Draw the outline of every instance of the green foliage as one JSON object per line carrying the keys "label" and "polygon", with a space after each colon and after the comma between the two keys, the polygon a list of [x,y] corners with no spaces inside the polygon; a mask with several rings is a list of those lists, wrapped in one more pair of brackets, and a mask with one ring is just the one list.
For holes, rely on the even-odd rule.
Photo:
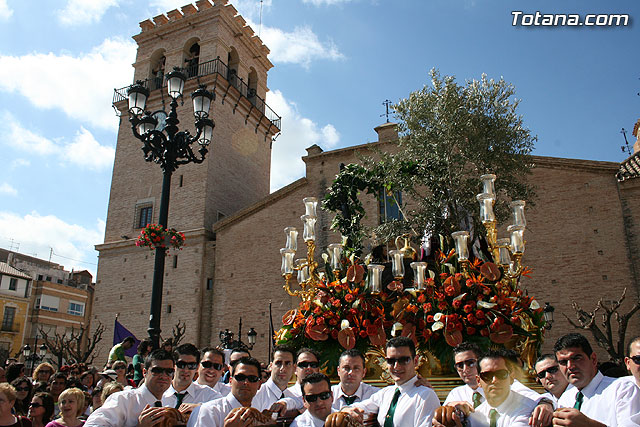
{"label": "green foliage", "polygon": [[[373,193],[403,191],[403,220],[383,225],[372,231],[380,241],[387,241],[408,230],[413,230],[415,236],[420,236],[425,231],[447,235],[459,229],[478,230],[482,227],[477,217],[478,205],[475,196],[482,191],[479,176],[486,173],[497,174],[496,186],[498,190],[495,212],[498,221],[503,221],[509,217],[508,203],[515,199],[525,199],[530,205],[535,195],[533,187],[525,181],[533,165],[529,157],[536,140],[517,112],[519,100],[515,99],[515,87],[501,79],[496,81],[483,75],[480,80],[467,81],[465,85],[458,84],[452,76],[441,77],[437,70],[431,70],[432,85],[414,92],[394,106],[399,122],[400,133],[399,150],[394,153],[380,153],[379,159],[365,158],[362,166],[350,165],[343,170],[329,190],[324,202],[324,208],[338,212],[333,226],[350,238],[355,251],[359,251],[366,232],[358,225],[365,212],[357,197],[360,192]],[[348,212],[341,208],[346,203]]]}

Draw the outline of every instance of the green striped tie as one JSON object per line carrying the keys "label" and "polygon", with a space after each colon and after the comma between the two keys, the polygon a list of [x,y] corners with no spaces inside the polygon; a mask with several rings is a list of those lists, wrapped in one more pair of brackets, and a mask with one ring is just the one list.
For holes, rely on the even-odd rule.
{"label": "green striped tie", "polygon": [[385,418],[384,426],[382,427],[393,427],[394,425],[393,420],[395,411],[399,397],[401,393],[399,388],[396,388],[396,389],[387,414]]}
{"label": "green striped tie", "polygon": [[491,409],[489,413],[490,423],[490,427],[497,427],[497,422],[500,415],[497,410],[493,409]]}
{"label": "green striped tie", "polygon": [[576,396],[576,401],[574,405],[574,408],[580,410],[583,402],[583,399],[584,395],[579,391]]}
{"label": "green striped tie", "polygon": [[482,395],[478,392],[477,391],[473,393],[472,397],[473,407],[474,409],[478,407],[482,402]]}

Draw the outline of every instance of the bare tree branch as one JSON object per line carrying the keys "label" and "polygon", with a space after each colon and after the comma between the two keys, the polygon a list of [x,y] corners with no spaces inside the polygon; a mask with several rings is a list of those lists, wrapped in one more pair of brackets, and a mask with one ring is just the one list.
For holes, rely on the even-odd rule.
{"label": "bare tree branch", "polygon": [[77,330],[73,328],[69,334],[61,334],[56,331],[51,336],[40,327],[39,332],[48,348],[49,352],[55,356],[58,366],[62,366],[65,360],[68,363],[92,363],[95,357],[94,352],[98,343],[102,340],[102,336],[105,330],[104,324],[99,323],[92,336],[87,339],[87,345],[85,349],[82,345],[85,336],[89,331],[88,326],[83,326]]}
{"label": "bare tree branch", "polygon": [[186,329],[186,324],[180,320],[178,320],[178,322],[173,328],[173,337],[172,339],[174,348],[178,346],[181,341],[184,337]]}

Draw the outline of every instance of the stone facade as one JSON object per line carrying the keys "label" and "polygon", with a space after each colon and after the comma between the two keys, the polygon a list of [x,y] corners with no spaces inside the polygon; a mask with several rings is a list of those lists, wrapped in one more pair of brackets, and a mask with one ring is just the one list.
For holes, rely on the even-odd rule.
{"label": "stone facade", "polygon": [[[372,148],[394,150],[397,133],[393,123],[377,127],[379,142],[325,152],[317,146],[307,148],[306,176],[269,195],[270,140],[280,125],[268,120],[225,77],[218,74],[201,76],[199,81],[215,89],[217,96],[211,107],[216,126],[209,156],[203,164],[183,166],[173,176],[168,225],[185,232],[188,246],[166,262],[162,320],[163,337],[168,338],[179,319],[187,324],[185,340],[200,346],[219,343],[218,332],[228,328],[235,333],[240,316],[244,324],[243,335],[252,327],[259,333],[254,356],[267,360],[270,303],[276,330],[284,313],[297,304],[297,299],[288,296],[282,288],[279,249],[285,245],[284,227],[301,227],[302,198],[313,195],[321,199],[343,163],[357,162],[360,154],[373,154]],[[535,157],[536,168],[531,178],[538,188],[537,206],[527,209],[527,249],[523,262],[534,270],[532,279],[524,279],[522,285],[542,303],[549,302],[556,308],[554,325],[543,348],[547,351],[560,334],[572,330],[562,313],[572,317],[571,300],[590,310],[600,298],[617,299],[625,286],[629,300],[637,298],[640,237],[640,179],[616,180],[618,163]],[[126,120],[125,101],[115,103],[122,114],[117,147],[104,243],[96,247],[100,251],[94,318],[109,326],[115,317],[140,338],[146,335],[153,266],[153,254],[134,246],[133,239],[138,233],[137,206],[154,206],[152,222],[156,222],[162,175],[158,165],[145,163]],[[249,79],[249,72],[258,71],[257,95],[266,93],[266,74],[271,65],[266,58],[268,50],[224,1],[212,5],[206,0],[141,23],[142,33],[133,38],[140,44],[135,66],[135,79],[152,77],[153,61],[162,52],[166,57],[166,68],[182,64],[191,42],[199,41],[201,61],[239,56],[238,75]],[[323,249],[339,237],[329,229],[332,216],[320,210],[317,226],[318,260]],[[375,197],[365,197],[366,225],[375,225],[379,220],[379,205]],[[190,126],[190,105],[178,108],[182,126]],[[156,109],[162,108],[162,95],[158,89],[150,94],[149,104]],[[194,79],[187,81],[184,94],[196,88]],[[629,334],[640,334],[638,322],[632,323]],[[303,244],[300,236],[298,255],[302,258]]]}

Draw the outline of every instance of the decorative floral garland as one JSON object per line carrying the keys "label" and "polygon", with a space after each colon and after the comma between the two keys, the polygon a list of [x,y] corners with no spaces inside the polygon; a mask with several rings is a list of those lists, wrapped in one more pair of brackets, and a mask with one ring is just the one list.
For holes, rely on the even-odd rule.
{"label": "decorative floral garland", "polygon": [[[521,289],[501,280],[504,273],[501,267],[493,263],[477,260],[468,266],[468,271],[463,272],[453,251],[446,253],[438,252],[434,261],[429,262],[429,276],[425,290],[404,289],[403,282],[393,281],[377,296],[368,291],[366,268],[357,259],[352,263],[343,258],[343,270],[347,274],[341,279],[335,279],[331,274],[322,281],[313,300],[300,302],[298,309],[290,310],[283,318],[283,326],[276,333],[276,343],[317,349],[322,355],[321,360],[329,361],[327,371],[332,372],[343,349],[356,348],[364,352],[382,347],[390,336],[399,335],[410,337],[421,352],[433,354],[444,366],[452,365],[454,347],[464,341],[472,341],[484,348],[495,347],[515,348],[529,356],[527,362],[532,363],[542,343],[545,323],[542,309],[535,299],[525,294]],[[531,271],[527,270],[522,274],[527,276]]]}
{"label": "decorative floral garland", "polygon": [[171,248],[181,250],[185,243],[185,237],[184,233],[178,231],[173,228],[165,229],[162,225],[156,224],[150,224],[142,229],[136,241],[136,246],[141,247],[147,247],[151,250],[158,248]]}

